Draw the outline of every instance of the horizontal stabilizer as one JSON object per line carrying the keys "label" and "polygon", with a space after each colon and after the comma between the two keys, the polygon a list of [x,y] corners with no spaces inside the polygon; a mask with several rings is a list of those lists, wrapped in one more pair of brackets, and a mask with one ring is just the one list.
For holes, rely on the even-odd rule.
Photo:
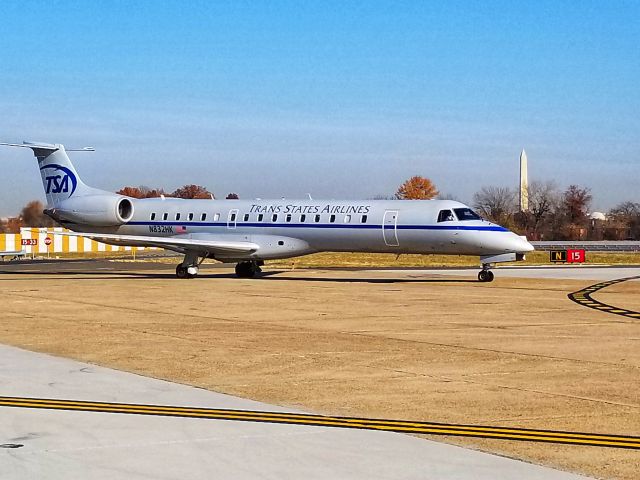
{"label": "horizontal stabilizer", "polygon": [[20,147],[25,148],[30,148],[35,150],[54,151],[59,150],[61,147],[65,149],[65,151],[72,151],[76,152],[81,151],[95,151],[94,147],[85,147],[76,149],[70,148],[65,148],[58,144],[52,144],[40,142],[29,142],[25,141],[20,144],[8,143],[4,143],[0,142],[0,146]]}

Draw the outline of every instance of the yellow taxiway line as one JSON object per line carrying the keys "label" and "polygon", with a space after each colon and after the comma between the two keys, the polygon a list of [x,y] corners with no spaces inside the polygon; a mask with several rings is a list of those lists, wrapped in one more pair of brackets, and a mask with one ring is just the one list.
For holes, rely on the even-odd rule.
{"label": "yellow taxiway line", "polygon": [[636,436],[614,435],[505,427],[450,424],[396,420],[371,419],[276,412],[188,407],[115,403],[19,397],[0,397],[0,406],[59,410],[147,415],[258,422],[375,430],[417,434],[461,436],[539,442],[635,449],[640,449],[640,437]]}
{"label": "yellow taxiway line", "polygon": [[640,279],[640,276],[634,276],[598,283],[567,295],[569,299],[583,306],[604,312],[610,313],[635,319],[640,319],[640,312],[630,310],[609,305],[592,298],[590,295],[597,291],[612,285],[631,280]]}

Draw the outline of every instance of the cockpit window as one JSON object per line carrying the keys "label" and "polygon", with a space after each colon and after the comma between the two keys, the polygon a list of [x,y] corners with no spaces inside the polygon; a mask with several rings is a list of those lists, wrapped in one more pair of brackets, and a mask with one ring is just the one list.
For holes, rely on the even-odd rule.
{"label": "cockpit window", "polygon": [[481,217],[475,213],[475,212],[468,208],[456,208],[458,209],[454,209],[456,215],[460,221],[471,220],[481,220]]}
{"label": "cockpit window", "polygon": [[455,221],[455,218],[451,210],[441,210],[439,213],[438,218],[438,222]]}

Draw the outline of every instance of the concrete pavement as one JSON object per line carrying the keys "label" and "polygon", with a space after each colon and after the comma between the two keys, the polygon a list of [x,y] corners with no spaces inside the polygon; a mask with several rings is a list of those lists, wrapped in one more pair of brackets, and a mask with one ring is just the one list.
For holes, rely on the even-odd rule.
{"label": "concrete pavement", "polygon": [[[400,434],[318,427],[86,412],[56,411],[0,407],[0,444],[7,446],[23,445],[17,448],[0,448],[0,479],[60,478],[113,479],[192,479],[229,478],[252,479],[326,479],[488,479],[524,479],[565,480],[586,478],[514,460]],[[280,411],[291,410],[195,388],[6,346],[0,346],[0,391],[2,395],[104,401]]]}

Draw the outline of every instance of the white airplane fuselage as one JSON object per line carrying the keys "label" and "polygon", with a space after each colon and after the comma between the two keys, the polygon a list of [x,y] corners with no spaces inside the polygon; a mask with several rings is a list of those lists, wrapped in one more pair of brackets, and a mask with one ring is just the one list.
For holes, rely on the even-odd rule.
{"label": "white airplane fuselage", "polygon": [[[510,253],[524,253],[532,249],[527,241],[504,228],[483,220],[458,220],[456,210],[470,211],[463,203],[447,200],[382,200],[360,201],[312,200],[191,200],[168,198],[148,199],[131,199],[134,215],[125,223],[116,227],[98,227],[94,224],[67,224],[74,230],[130,235],[193,239],[214,237],[260,244],[260,250],[243,255],[215,255],[216,259],[228,261],[247,259],[267,260],[292,257],[321,251],[471,255],[483,256]],[[451,212],[453,219],[438,222],[438,215],[445,210]]]}

